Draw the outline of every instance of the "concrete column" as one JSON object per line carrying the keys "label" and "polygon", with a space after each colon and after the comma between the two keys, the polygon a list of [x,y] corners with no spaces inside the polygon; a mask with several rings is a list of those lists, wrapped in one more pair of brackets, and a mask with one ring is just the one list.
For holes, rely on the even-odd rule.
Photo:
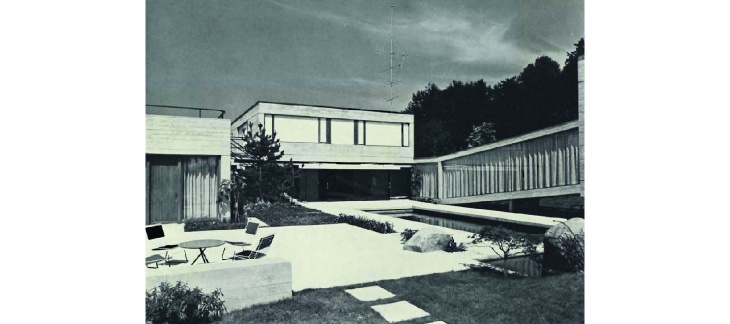
{"label": "concrete column", "polygon": [[581,191],[580,196],[584,197],[585,184],[584,159],[584,126],[585,122],[584,111],[584,104],[585,100],[584,89],[584,56],[578,57],[578,94],[579,124],[579,179],[581,186]]}
{"label": "concrete column", "polygon": [[440,160],[437,164],[437,174],[438,188],[437,197],[438,199],[442,199],[444,198],[444,194],[443,173],[443,166],[441,161]]}

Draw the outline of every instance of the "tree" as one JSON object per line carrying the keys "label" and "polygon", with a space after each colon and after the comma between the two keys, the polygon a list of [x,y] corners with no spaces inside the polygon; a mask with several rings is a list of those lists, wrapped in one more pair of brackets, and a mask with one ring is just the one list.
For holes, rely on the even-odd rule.
{"label": "tree", "polygon": [[244,170],[235,176],[242,177],[242,183],[247,188],[244,196],[243,201],[248,202],[255,202],[261,201],[270,202],[284,200],[284,194],[290,194],[297,176],[297,171],[291,160],[288,163],[282,164],[278,162],[284,155],[284,151],[280,151],[280,141],[276,137],[276,131],[269,135],[263,125],[258,124],[259,131],[251,134],[251,132],[244,134],[243,139],[245,143],[243,150],[246,155],[250,158],[250,162],[246,164]]}
{"label": "tree", "polygon": [[414,115],[415,126],[414,131],[415,136],[414,155],[420,157],[438,156],[448,154],[468,147],[466,139],[470,134],[475,121],[481,122],[484,118],[486,112],[485,108],[488,101],[487,97],[488,87],[482,79],[474,82],[453,81],[449,86],[442,90],[433,84],[428,84],[424,89],[413,94],[412,99],[405,111]]}
{"label": "tree", "polygon": [[[277,161],[283,157],[284,151],[279,152],[280,150],[280,143],[279,139],[276,139],[276,133],[273,131],[271,135],[267,135],[263,125],[259,123],[258,125],[259,131],[255,133],[247,132],[244,135],[243,139],[245,143],[243,151],[247,155],[252,159],[254,164],[259,165],[268,162],[273,162]],[[249,122],[249,130],[251,127],[253,123]]]}
{"label": "tree", "polygon": [[535,236],[512,231],[501,226],[494,227],[484,227],[480,232],[470,236],[474,238],[473,243],[487,241],[491,243],[490,247],[503,261],[503,272],[506,277],[508,275],[506,264],[509,257],[520,254],[527,255],[536,252],[536,247],[539,243],[539,239]]}
{"label": "tree", "polygon": [[578,58],[585,55],[584,42],[584,38],[582,38],[573,46],[576,46],[575,50],[567,53],[567,57],[560,77],[561,89],[560,97],[564,99],[563,105],[564,109],[559,112],[562,119],[566,121],[573,120],[578,118]]}
{"label": "tree", "polygon": [[[577,85],[577,57],[584,54],[584,42],[582,38],[575,44],[576,50],[568,54],[565,67],[561,70],[559,63],[546,56],[538,57],[533,63],[529,64],[517,75],[503,80],[489,87],[483,80],[471,82],[453,81],[446,88],[442,89],[430,83],[422,90],[416,92],[404,112],[413,114],[415,123],[414,130],[415,136],[414,157],[428,157],[446,155],[480,143],[478,134],[474,134],[475,127],[481,127],[485,124],[492,124],[493,135],[496,140],[505,139],[577,119],[578,114]],[[493,139],[486,133],[486,142]]]}
{"label": "tree", "polygon": [[474,126],[472,132],[467,139],[468,147],[475,147],[495,142],[497,141],[496,135],[495,137],[496,132],[494,128],[494,123],[483,122],[480,126]]}

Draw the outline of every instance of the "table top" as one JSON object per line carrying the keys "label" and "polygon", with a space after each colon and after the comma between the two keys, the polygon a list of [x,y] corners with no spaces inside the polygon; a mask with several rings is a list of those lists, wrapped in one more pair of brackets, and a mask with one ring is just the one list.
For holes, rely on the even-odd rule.
{"label": "table top", "polygon": [[179,244],[179,247],[190,249],[198,249],[203,248],[216,247],[225,244],[225,241],[221,240],[213,239],[202,239],[200,240],[195,240],[184,242]]}

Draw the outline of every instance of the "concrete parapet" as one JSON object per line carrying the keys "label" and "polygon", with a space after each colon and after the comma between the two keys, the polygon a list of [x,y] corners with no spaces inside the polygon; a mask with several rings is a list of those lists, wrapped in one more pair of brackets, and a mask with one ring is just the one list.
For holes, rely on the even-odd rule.
{"label": "concrete parapet", "polygon": [[219,287],[222,291],[226,309],[230,311],[248,307],[253,305],[272,302],[292,297],[292,269],[291,262],[283,259],[273,258],[264,258],[255,260],[246,260],[204,264],[182,265],[171,267],[162,266],[158,269],[147,269],[146,282],[146,289],[151,289],[166,281],[172,284],[178,281],[186,282],[191,288],[197,287],[206,293],[210,293]]}

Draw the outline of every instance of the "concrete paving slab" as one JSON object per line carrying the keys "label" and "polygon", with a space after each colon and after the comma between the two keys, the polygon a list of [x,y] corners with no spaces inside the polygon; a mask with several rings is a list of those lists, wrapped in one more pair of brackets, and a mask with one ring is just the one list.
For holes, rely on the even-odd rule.
{"label": "concrete paving slab", "polygon": [[372,301],[394,297],[395,295],[384,289],[378,286],[371,286],[367,287],[344,290],[348,293],[356,298],[361,301]]}
{"label": "concrete paving slab", "polygon": [[[293,292],[313,288],[327,288],[408,277],[468,269],[468,264],[478,264],[471,255],[464,253],[449,253],[438,251],[425,254],[402,250],[399,233],[381,234],[346,224],[322,225],[292,226],[260,228],[256,236],[246,235],[244,229],[212,231],[172,233],[161,240],[148,241],[147,256],[160,252],[150,249],[163,244],[178,244],[187,240],[206,239],[253,242],[265,236],[275,233],[275,237],[266,257],[279,258],[291,261],[293,279],[292,286]],[[157,269],[146,269],[149,275],[173,271],[183,271],[187,268],[202,266],[199,261],[191,265],[192,260],[198,255],[198,250],[186,250],[179,248],[170,251],[177,254],[174,259],[183,259],[185,250],[190,262]],[[245,262],[228,260],[232,251],[240,248],[225,244],[218,247],[208,248],[205,252],[211,264],[218,263]]]}
{"label": "concrete paving slab", "polygon": [[423,317],[431,315],[430,314],[410,303],[406,301],[400,301],[394,303],[372,306],[370,307],[377,312],[390,323],[398,322]]}

